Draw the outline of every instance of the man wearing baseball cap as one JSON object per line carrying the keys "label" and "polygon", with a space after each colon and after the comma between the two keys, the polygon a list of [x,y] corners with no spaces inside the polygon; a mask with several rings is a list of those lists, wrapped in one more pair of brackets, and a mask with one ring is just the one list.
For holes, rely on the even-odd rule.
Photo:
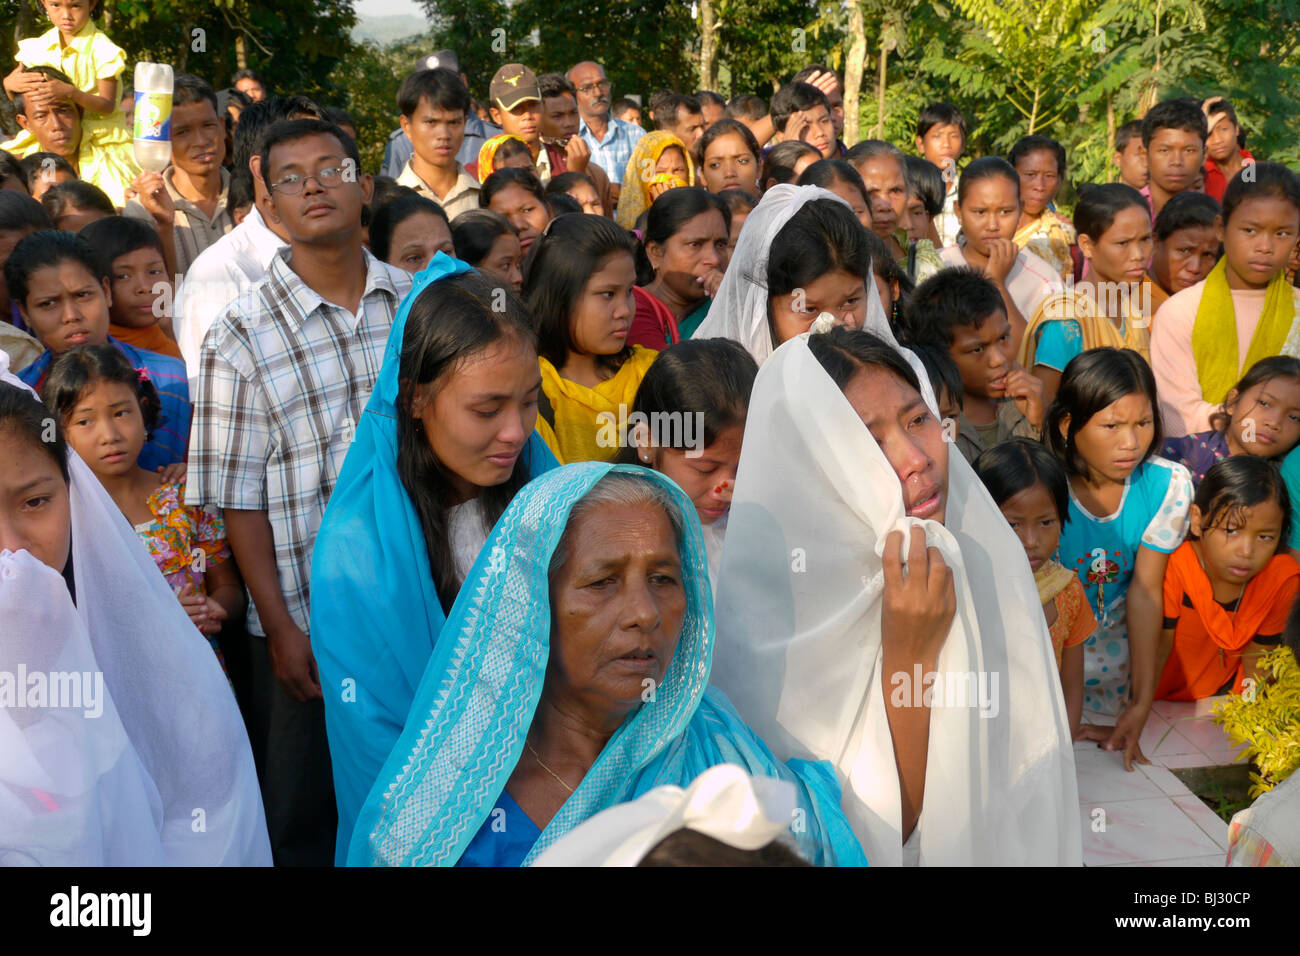
{"label": "man wearing baseball cap", "polygon": [[[548,183],[552,175],[564,170],[555,168],[548,150],[544,148],[541,138],[542,116],[542,101],[540,84],[534,72],[523,64],[511,63],[500,68],[493,77],[489,89],[490,104],[489,109],[493,121],[500,126],[505,134],[517,137],[527,145],[541,182]],[[484,179],[492,170],[479,170],[479,176]]]}
{"label": "man wearing baseball cap", "polygon": [[[463,143],[456,157],[459,162],[467,166],[476,161],[480,148],[486,140],[501,133],[501,129],[483,121],[471,108],[465,123]],[[390,134],[381,170],[383,175],[397,178],[414,152],[409,138],[400,127]],[[415,72],[437,68],[449,69],[458,74],[463,82],[468,86],[466,75],[461,69],[457,55],[452,50],[442,50],[418,58],[415,65]]]}

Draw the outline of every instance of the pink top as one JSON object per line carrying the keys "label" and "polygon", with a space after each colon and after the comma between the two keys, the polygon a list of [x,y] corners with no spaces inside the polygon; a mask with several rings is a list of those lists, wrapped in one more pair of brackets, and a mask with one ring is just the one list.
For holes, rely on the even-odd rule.
{"label": "pink top", "polygon": [[[1008,292],[1026,322],[1031,321],[1039,306],[1049,295],[1063,289],[1062,277],[1041,258],[1027,249],[1021,249],[1008,274],[1005,283]],[[955,244],[944,247],[939,254],[944,263],[949,266],[969,266],[959,245]]]}
{"label": "pink top", "polygon": [[[1192,343],[1192,334],[1197,312],[1206,283],[1202,281],[1171,296],[1157,311],[1152,322],[1151,343],[1151,362],[1156,380],[1164,429],[1167,439],[1211,430],[1210,417],[1220,407],[1203,400]],[[1237,346],[1239,361],[1243,364],[1263,309],[1267,292],[1262,290],[1231,290],[1237,325]],[[1246,370],[1239,367],[1239,375]]]}

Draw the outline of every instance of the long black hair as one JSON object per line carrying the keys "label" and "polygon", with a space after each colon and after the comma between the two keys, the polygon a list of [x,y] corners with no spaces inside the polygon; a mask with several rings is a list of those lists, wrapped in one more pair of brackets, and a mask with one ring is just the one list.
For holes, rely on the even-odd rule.
{"label": "long black hair", "polygon": [[[646,421],[655,421],[655,416],[675,413],[701,415],[703,424],[703,446],[711,445],[725,429],[745,422],[758,365],[747,350],[735,341],[719,338],[707,339],[691,339],[674,344],[661,351],[646,373],[637,391],[633,404],[633,414],[641,412]],[[629,463],[636,463],[636,452],[629,439],[620,458]],[[685,436],[687,430],[683,428],[672,437]]]}
{"label": "long black hair", "polygon": [[57,416],[52,416],[50,410],[25,388],[0,381],[0,431],[10,430],[24,438],[27,442],[49,454],[56,463],[65,482],[70,480],[66,440]]}
{"label": "long black hair", "polygon": [[1277,547],[1284,547],[1289,541],[1292,511],[1288,490],[1279,470],[1270,460],[1251,455],[1234,455],[1217,462],[1206,474],[1197,488],[1194,503],[1200,511],[1202,532],[1223,524],[1233,523],[1238,520],[1241,509],[1251,508],[1268,501],[1275,501],[1281,510],[1283,519],[1277,543]]}
{"label": "long black hair", "polygon": [[[426,213],[441,219],[451,231],[450,222],[442,206],[425,196],[415,193],[397,195],[372,210],[368,234],[371,253],[381,261],[388,262],[393,234],[400,223],[417,214]],[[455,241],[453,232],[453,249]]]}
{"label": "long black hair", "polygon": [[[475,273],[466,273],[429,284],[411,305],[402,345],[397,406],[397,472],[419,515],[436,589],[444,610],[450,610],[460,586],[450,540],[448,512],[454,499],[451,477],[434,453],[420,421],[411,410],[417,386],[429,386],[457,370],[466,358],[507,337],[533,345],[534,335],[524,306],[508,291],[502,300],[495,283]],[[522,455],[506,483],[481,489],[479,499],[486,531],[490,530],[520,488],[531,478]]]}
{"label": "long black hair", "polygon": [[857,374],[865,367],[881,367],[895,374],[914,390],[921,394],[921,386],[914,370],[897,349],[868,331],[837,326],[824,333],[810,335],[807,340],[808,348],[839,389],[843,391]]}
{"label": "long black hair", "polygon": [[[1070,360],[1063,373],[1057,393],[1047,412],[1044,429],[1049,447],[1064,465],[1068,474],[1088,479],[1091,470],[1078,451],[1075,442],[1077,434],[1099,412],[1130,394],[1143,393],[1150,402],[1153,421],[1153,438],[1141,458],[1144,463],[1163,444],[1163,436],[1155,380],[1149,365],[1138,353],[1127,349],[1104,347],[1085,350]],[[1069,420],[1065,436],[1061,432],[1061,425],[1068,415]]]}
{"label": "long black hair", "polygon": [[[570,213],[553,220],[544,233],[534,242],[528,256],[523,294],[537,334],[538,353],[559,369],[575,347],[573,332],[573,310],[586,284],[605,258],[617,253],[627,253],[635,263],[636,241],[632,235],[605,217]],[[617,369],[631,353],[631,345],[615,355],[598,357],[598,361],[610,369]]]}
{"label": "long black hair", "polygon": [[958,184],[957,204],[961,205],[965,199],[970,187],[976,183],[987,179],[1004,178],[1013,184],[1018,198],[1020,189],[1020,180],[1018,172],[1007,160],[996,156],[985,156],[972,161],[961,174]]}
{"label": "long black hair", "polygon": [[[1254,363],[1230,391],[1229,395],[1236,394],[1231,403],[1236,404],[1247,391],[1259,385],[1263,385],[1275,378],[1287,378],[1300,383],[1300,359],[1284,355],[1268,356]],[[1226,431],[1232,420],[1232,414],[1226,409],[1229,403],[1226,398],[1219,410],[1211,414],[1210,421],[1212,428],[1218,431]]]}
{"label": "long black hair", "polygon": [[1013,438],[992,446],[981,453],[972,466],[999,508],[1009,499],[1037,484],[1042,484],[1048,491],[1056,508],[1062,526],[1069,521],[1069,494],[1067,474],[1062,463],[1039,441],[1027,438]]}
{"label": "long black hair", "polygon": [[1083,188],[1074,215],[1074,223],[1078,234],[1087,236],[1094,242],[1099,242],[1102,236],[1113,224],[1119,213],[1129,208],[1139,208],[1147,212],[1147,202],[1138,190],[1124,183],[1107,183]]}
{"label": "long black hair", "polygon": [[769,296],[768,319],[773,345],[777,344],[770,299],[805,287],[827,273],[842,270],[866,282],[873,281],[867,232],[847,204],[837,199],[817,199],[805,203],[781,228],[772,241],[767,260],[765,282]]}
{"label": "long black hair", "polygon": [[489,209],[473,209],[461,213],[451,223],[453,243],[458,258],[476,268],[489,255],[496,240],[504,235],[516,235],[516,230],[504,215]]}

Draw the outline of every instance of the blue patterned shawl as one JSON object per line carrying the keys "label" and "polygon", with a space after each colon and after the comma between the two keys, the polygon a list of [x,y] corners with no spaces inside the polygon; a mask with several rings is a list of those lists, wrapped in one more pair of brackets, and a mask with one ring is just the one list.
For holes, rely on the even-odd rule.
{"label": "blue patterned shawl", "polygon": [[[431,653],[444,624],[444,612],[435,588],[421,522],[398,474],[396,412],[401,351],[411,305],[431,283],[472,270],[465,263],[438,253],[415,279],[393,322],[381,371],[323,517],[313,552],[310,635],[321,678],[339,818],[336,864],[344,863],[356,816],[400,734]],[[535,432],[524,449],[523,459],[532,477],[558,465],[544,443]]]}
{"label": "blue patterned shawl", "polygon": [[516,497],[498,523],[464,584],[422,679],[403,732],[358,817],[348,855],[349,865],[454,865],[494,807],[521,754],[541,694],[550,648],[549,563],[575,504],[610,470],[635,472],[667,488],[687,520],[680,545],[687,607],[675,654],[653,699],[628,716],[578,787],[541,834],[525,863],[593,814],[664,784],[688,785],[703,770],[720,763],[736,763],[751,773],[795,781],[801,798],[792,831],[806,857],[822,864],[861,865],[866,861],[839,808],[840,787],[828,764],[779,763],[718,691],[708,689],[714,633],[705,548],[693,503],[669,478],[637,467],[589,462],[561,467],[533,480]]}

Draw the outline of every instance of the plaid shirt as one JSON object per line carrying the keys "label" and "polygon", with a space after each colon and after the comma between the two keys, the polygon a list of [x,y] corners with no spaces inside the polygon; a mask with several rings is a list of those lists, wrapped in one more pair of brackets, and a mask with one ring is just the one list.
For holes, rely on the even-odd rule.
{"label": "plaid shirt", "polygon": [[584,120],[581,120],[579,134],[589,147],[591,152],[591,160],[603,168],[612,183],[621,185],[628,162],[637,143],[646,133],[640,126],[617,119],[611,115],[608,119],[607,131],[603,141],[598,141]]}
{"label": "plaid shirt", "polygon": [[[323,300],[289,268],[290,249],[276,253],[266,278],[228,306],[206,336],[200,354],[199,387],[189,459],[185,504],[267,511],[272,530],[281,589],[294,622],[307,633],[309,625],[309,570],[314,539],[364,407],[378,375],[388,336],[399,303],[411,286],[411,276],[366,254],[367,280],[358,315]],[[265,632],[250,593],[248,629],[257,635]]]}

